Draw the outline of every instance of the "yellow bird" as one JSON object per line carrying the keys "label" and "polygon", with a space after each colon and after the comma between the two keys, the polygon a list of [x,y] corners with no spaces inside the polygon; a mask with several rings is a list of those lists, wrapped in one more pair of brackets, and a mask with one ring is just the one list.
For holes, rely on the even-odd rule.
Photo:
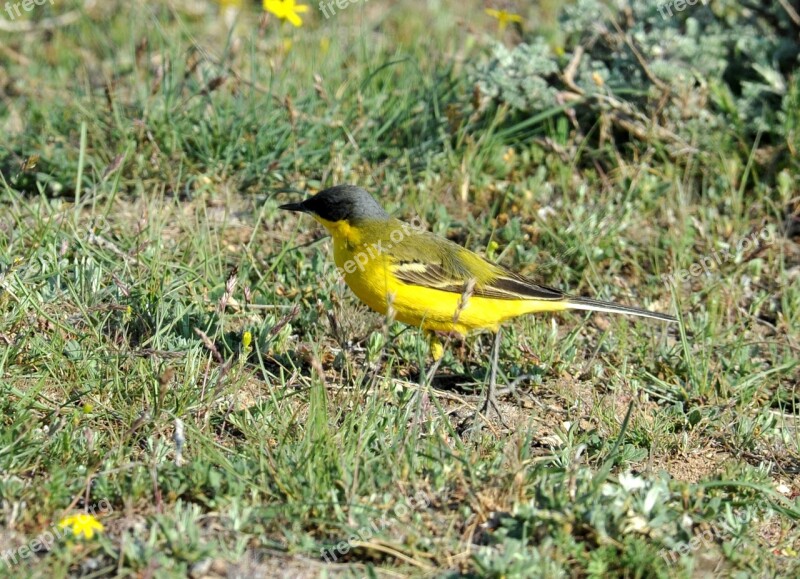
{"label": "yellow bird", "polygon": [[542,285],[500,266],[457,244],[388,215],[368,192],[352,185],[338,185],[324,190],[302,202],[282,205],[280,209],[308,213],[324,226],[333,238],[335,264],[347,284],[360,300],[377,312],[386,315],[391,307],[395,320],[424,329],[430,338],[433,358],[438,359],[442,354],[442,346],[435,334],[444,333],[464,335],[475,329],[496,332],[492,368],[483,410],[491,405],[497,410],[494,395],[501,326],[506,320],[527,314],[572,309],[627,314],[674,322],[676,318],[664,314],[578,296],[571,296],[557,289]]}

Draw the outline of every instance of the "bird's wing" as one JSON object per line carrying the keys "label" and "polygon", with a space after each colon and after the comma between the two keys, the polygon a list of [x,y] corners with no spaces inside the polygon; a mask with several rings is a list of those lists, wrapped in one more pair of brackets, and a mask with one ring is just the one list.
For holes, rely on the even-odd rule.
{"label": "bird's wing", "polygon": [[477,294],[500,299],[523,300],[533,300],[559,301],[565,299],[565,294],[559,290],[551,287],[538,284],[522,276],[496,266],[500,272],[498,276],[491,280],[490,284],[479,289]]}
{"label": "bird's wing", "polygon": [[472,295],[482,297],[513,300],[526,300],[533,299],[555,301],[565,299],[564,293],[556,289],[538,284],[524,277],[491,263],[478,255],[452,242],[429,233],[415,233],[408,239],[392,247],[390,254],[390,270],[398,280],[404,283],[460,294],[464,293],[470,280],[475,280]]}

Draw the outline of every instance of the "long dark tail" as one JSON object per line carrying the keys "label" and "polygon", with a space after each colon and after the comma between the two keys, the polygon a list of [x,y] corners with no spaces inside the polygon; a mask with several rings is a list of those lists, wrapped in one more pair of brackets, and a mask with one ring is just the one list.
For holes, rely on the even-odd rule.
{"label": "long dark tail", "polygon": [[656,319],[668,322],[678,322],[677,318],[669,315],[637,308],[619,305],[614,303],[601,301],[583,297],[568,297],[566,302],[569,309],[625,314]]}

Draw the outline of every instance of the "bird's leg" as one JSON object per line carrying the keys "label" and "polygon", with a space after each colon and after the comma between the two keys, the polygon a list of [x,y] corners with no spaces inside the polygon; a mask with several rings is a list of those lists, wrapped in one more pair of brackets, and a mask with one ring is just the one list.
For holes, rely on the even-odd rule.
{"label": "bird's leg", "polygon": [[435,332],[431,331],[426,333],[428,339],[431,357],[435,362],[439,361],[442,357],[444,353],[444,347],[439,337]]}
{"label": "bird's leg", "polygon": [[502,416],[498,408],[495,395],[497,372],[501,339],[501,329],[498,329],[495,338],[493,349],[489,381],[487,387],[487,394],[481,412],[488,417],[488,413],[492,409],[496,411],[502,422]]}
{"label": "bird's leg", "polygon": [[430,331],[426,331],[426,335],[428,339],[431,357],[433,360],[433,364],[426,374],[420,373],[420,381],[425,375],[425,384],[431,384],[435,374],[439,367],[443,359],[444,353],[444,346],[436,332]]}

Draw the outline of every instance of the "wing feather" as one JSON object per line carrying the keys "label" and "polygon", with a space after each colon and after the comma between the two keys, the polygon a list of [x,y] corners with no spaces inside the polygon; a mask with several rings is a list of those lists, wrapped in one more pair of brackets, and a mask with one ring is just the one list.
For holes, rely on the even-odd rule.
{"label": "wing feather", "polygon": [[415,231],[409,235],[405,235],[401,241],[393,244],[388,252],[388,266],[399,282],[453,293],[462,294],[471,280],[475,281],[472,295],[490,298],[512,300],[541,300],[556,301],[565,299],[565,294],[557,289],[535,283],[531,280],[490,262],[484,258],[450,241],[426,232]]}
{"label": "wing feather", "polygon": [[392,265],[391,270],[397,279],[404,283],[460,294],[464,292],[469,279],[477,280],[472,295],[497,299],[520,300],[532,299],[557,301],[565,298],[564,293],[556,289],[534,283],[533,281],[503,269],[487,261],[486,265],[491,267],[494,274],[481,280],[479,275],[470,275],[469,268],[447,269],[440,263],[424,263],[420,261],[404,261]]}

